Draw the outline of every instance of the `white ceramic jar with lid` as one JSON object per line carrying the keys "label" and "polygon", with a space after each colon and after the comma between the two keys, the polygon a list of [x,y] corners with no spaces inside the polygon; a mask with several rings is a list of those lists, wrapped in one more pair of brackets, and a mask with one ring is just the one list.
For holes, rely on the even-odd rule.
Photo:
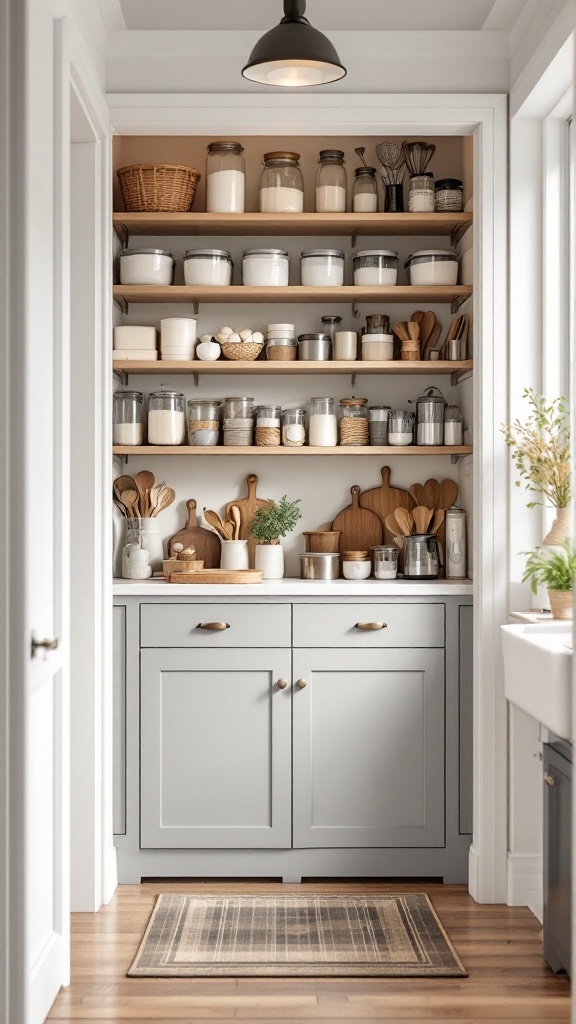
{"label": "white ceramic jar with lid", "polygon": [[303,178],[299,163],[299,154],[285,151],[277,151],[264,154],[264,169],[262,173],[260,187],[260,213],[302,213],[304,206],[304,187]]}
{"label": "white ceramic jar with lid", "polygon": [[342,287],[344,280],[344,265],[345,255],[343,251],[332,249],[312,249],[302,252],[301,258],[301,282],[303,286],[312,287]]}
{"label": "white ceramic jar with lid", "polygon": [[186,435],[185,398],[183,393],[165,391],[150,393],[148,401],[148,444],[163,446],[174,446],[184,444]]}
{"label": "white ceramic jar with lid", "polygon": [[243,157],[243,148],[239,142],[222,141],[209,144],[206,166],[206,211],[213,213],[243,213],[245,209],[245,165]]}
{"label": "white ceramic jar with lid", "polygon": [[393,286],[397,284],[398,261],[398,252],[390,250],[363,250],[354,254],[353,261],[354,285],[359,286]]}
{"label": "white ceramic jar with lid", "polygon": [[175,261],[171,252],[159,249],[143,248],[141,249],[127,249],[122,251],[120,255],[120,283],[124,285],[151,285],[163,286],[172,285],[174,272]]}
{"label": "white ceramic jar with lid", "polygon": [[456,285],[458,277],[458,254],[451,250],[421,250],[409,255],[404,265],[408,272],[409,284],[418,286],[443,285],[451,286]]}
{"label": "white ceramic jar with lid", "polygon": [[320,151],[319,160],[316,178],[315,197],[315,206],[316,212],[333,212],[338,213],[346,211],[346,195],[347,189],[346,172],[344,164],[344,152],[339,150],[332,149]]}
{"label": "white ceramic jar with lid", "polygon": [[287,286],[289,282],[289,260],[287,251],[279,249],[271,249],[260,248],[247,250],[243,254],[242,269],[243,285],[251,287],[274,287]]}
{"label": "white ceramic jar with lid", "polygon": [[184,252],[184,274],[185,284],[189,286],[229,286],[232,280],[233,262],[229,251],[216,249],[195,249]]}

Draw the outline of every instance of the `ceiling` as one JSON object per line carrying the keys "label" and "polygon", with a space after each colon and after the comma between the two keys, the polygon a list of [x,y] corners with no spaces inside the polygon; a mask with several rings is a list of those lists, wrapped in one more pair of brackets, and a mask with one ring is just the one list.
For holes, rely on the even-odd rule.
{"label": "ceiling", "polygon": [[[353,0],[308,0],[306,13],[313,25],[323,31],[371,31],[448,30],[475,31],[485,29],[509,32],[527,0],[442,0]],[[277,23],[282,15],[282,0],[162,0],[119,0],[127,30],[169,31],[180,30],[265,30]]]}

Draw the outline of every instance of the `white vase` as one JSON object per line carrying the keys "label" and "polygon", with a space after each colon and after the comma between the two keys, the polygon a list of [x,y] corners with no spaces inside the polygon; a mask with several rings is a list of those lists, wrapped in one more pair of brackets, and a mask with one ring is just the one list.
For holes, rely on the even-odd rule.
{"label": "white vase", "polygon": [[243,570],[249,568],[248,544],[248,540],[221,540],[221,553],[220,568],[224,570]]}
{"label": "white vase", "polygon": [[257,544],[255,550],[255,569],[263,571],[263,579],[282,579],[284,575],[284,552],[281,544]]}

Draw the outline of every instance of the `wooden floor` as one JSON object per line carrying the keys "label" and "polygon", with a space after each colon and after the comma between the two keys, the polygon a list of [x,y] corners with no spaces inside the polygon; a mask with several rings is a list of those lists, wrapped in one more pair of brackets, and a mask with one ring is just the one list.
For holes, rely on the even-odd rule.
{"label": "wooden floor", "polygon": [[[428,1021],[502,1024],[509,1021],[554,1024],[570,1020],[569,982],[562,976],[554,976],[541,957],[540,925],[528,909],[475,904],[462,886],[369,883],[308,883],[295,887],[272,882],[164,882],[119,887],[111,904],[96,915],[74,914],[72,920],[72,985],[57,998],[48,1020],[142,1024],[166,1021],[195,1024],[214,1022],[280,1022],[284,1024],[315,1020],[325,1024],[364,1021],[397,1021],[407,1024]],[[470,976],[466,979],[222,979],[129,979],[124,976],[137,950],[157,894],[164,892],[189,893],[197,892],[270,893],[292,890],[299,892],[427,892]]]}

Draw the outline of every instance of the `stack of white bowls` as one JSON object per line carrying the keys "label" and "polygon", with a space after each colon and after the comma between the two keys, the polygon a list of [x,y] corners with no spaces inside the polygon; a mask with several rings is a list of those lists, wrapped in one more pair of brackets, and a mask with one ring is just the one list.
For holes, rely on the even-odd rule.
{"label": "stack of white bowls", "polygon": [[268,324],[266,337],[268,341],[274,341],[278,339],[285,339],[296,344],[295,337],[295,324],[280,323]]}
{"label": "stack of white bowls", "polygon": [[161,360],[182,361],[188,361],[193,360],[197,341],[197,320],[190,318],[168,318],[160,321],[161,335],[160,341],[161,355]]}

